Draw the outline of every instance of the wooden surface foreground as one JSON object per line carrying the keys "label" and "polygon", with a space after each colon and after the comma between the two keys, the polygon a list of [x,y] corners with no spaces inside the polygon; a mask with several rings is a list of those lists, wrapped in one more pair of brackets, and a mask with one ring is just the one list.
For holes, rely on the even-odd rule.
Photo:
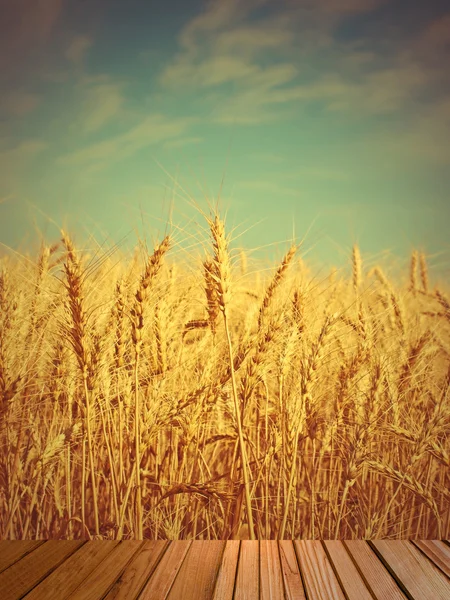
{"label": "wooden surface foreground", "polygon": [[300,600],[450,600],[450,544],[444,541],[294,541],[192,541],[124,541],[120,542],[98,541],[0,541],[0,599],[15,600],[20,598],[50,600],[66,599],[93,600],[101,599],[184,600],[226,600],[277,599]]}

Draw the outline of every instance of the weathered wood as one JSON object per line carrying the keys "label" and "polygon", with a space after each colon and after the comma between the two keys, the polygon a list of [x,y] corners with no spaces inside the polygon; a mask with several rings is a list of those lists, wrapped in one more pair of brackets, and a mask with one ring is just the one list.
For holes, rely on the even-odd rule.
{"label": "weathered wood", "polygon": [[41,541],[28,541],[11,540],[9,541],[1,541],[0,546],[0,573],[9,567],[29,553],[45,542]]}
{"label": "weathered wood", "polygon": [[146,541],[122,574],[117,580],[105,598],[105,600],[135,600],[154,571],[163,554],[169,545],[168,541]]}
{"label": "weathered wood", "polygon": [[241,544],[241,549],[239,559],[236,582],[234,600],[259,600],[259,541],[242,540]]}
{"label": "weathered wood", "polygon": [[306,600],[306,597],[294,547],[293,542],[291,541],[280,541],[279,546],[281,566],[285,589],[285,594],[286,600]]}
{"label": "weathered wood", "polygon": [[278,543],[275,541],[262,540],[260,543],[260,600],[284,599],[284,589],[279,552]]}
{"label": "weathered wood", "polygon": [[366,586],[364,581],[361,576],[342,542],[343,541],[325,541],[324,544],[341,586],[349,600],[374,600]]}
{"label": "weathered wood", "polygon": [[24,597],[28,600],[210,600],[347,600],[447,600],[450,596],[450,548],[445,541],[314,541],[147,541],[52,541],[47,542],[9,541],[0,542],[0,600],[14,600]]}
{"label": "weathered wood", "polygon": [[229,540],[226,544],[221,563],[214,592],[213,600],[232,600],[236,577],[240,548],[240,540]]}
{"label": "weathered wood", "polygon": [[210,600],[213,594],[217,576],[225,546],[225,541],[193,541],[191,546],[168,596],[168,600]]}
{"label": "weathered wood", "polygon": [[105,596],[130,562],[143,543],[142,541],[132,540],[120,542],[112,551],[90,574],[72,594],[65,597],[71,600],[99,600]]}
{"label": "weathered wood", "polygon": [[392,573],[397,580],[415,600],[448,600],[450,596],[450,583],[444,574],[409,541],[393,540],[378,540],[370,542],[379,554],[386,566]]}
{"label": "weathered wood", "polygon": [[414,540],[413,543],[432,560],[439,569],[449,577],[450,577],[450,547],[442,541],[434,540],[424,540],[422,541]]}
{"label": "weathered wood", "polygon": [[[16,600],[23,596],[48,576],[49,574],[82,546],[84,542],[80,541],[59,541],[50,540],[41,545],[8,568],[0,574],[0,587],[2,600]],[[47,596],[46,598],[52,598],[55,596]]]}
{"label": "weathered wood", "polygon": [[149,580],[144,587],[139,598],[141,600],[166,600],[170,590],[192,543],[191,541],[178,541],[176,542],[171,542],[161,559]]}
{"label": "weathered wood", "polygon": [[[78,551],[72,554],[63,562],[47,577],[40,584],[35,587],[27,597],[27,600],[65,600],[87,577],[113,550],[118,543],[115,541],[98,541],[86,542]],[[45,548],[50,542],[47,542],[44,546],[38,549],[38,551]],[[51,542],[57,545],[61,542]]]}
{"label": "weathered wood", "polygon": [[324,549],[320,541],[310,541],[303,540],[293,542],[304,579],[307,593],[309,600],[346,600],[332,567]]}
{"label": "weathered wood", "polygon": [[393,600],[406,600],[406,597],[398,586],[396,582],[370,547],[366,541],[357,540],[343,542],[358,568],[367,586],[378,600],[382,600],[386,599]]}

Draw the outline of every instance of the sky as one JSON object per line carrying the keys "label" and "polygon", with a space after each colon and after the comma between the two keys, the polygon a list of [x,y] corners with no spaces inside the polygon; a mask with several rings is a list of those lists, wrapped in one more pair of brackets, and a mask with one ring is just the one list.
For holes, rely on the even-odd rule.
{"label": "sky", "polygon": [[193,220],[203,225],[200,215],[191,207],[190,197],[204,208],[218,197],[239,245],[266,248],[269,257],[294,237],[305,240],[304,249],[321,262],[338,264],[347,259],[353,242],[374,262],[387,251],[406,260],[413,247],[425,250],[435,268],[449,274],[450,106],[450,11],[447,0],[198,0],[0,0],[0,243],[14,249],[34,242],[41,231],[51,241],[58,238],[58,227],[65,225],[80,239],[90,235],[110,243],[136,239],[135,229],[155,237],[164,231],[169,217],[181,244]]}

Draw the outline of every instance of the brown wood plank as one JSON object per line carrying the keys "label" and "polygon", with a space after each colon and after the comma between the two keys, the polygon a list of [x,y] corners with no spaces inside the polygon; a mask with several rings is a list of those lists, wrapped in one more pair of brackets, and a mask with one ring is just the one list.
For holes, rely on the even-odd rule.
{"label": "brown wood plank", "polygon": [[74,541],[50,540],[41,545],[8,568],[0,574],[0,587],[2,600],[16,600],[24,595],[31,590],[45,578],[50,573],[80,548],[81,551],[84,541]]}
{"label": "brown wood plank", "polygon": [[213,595],[216,580],[225,546],[225,541],[206,541],[198,540],[193,542],[170,591],[168,596],[168,600],[210,600]]}
{"label": "brown wood plank", "polygon": [[277,541],[265,540],[260,541],[260,600],[267,600],[278,599],[282,600],[284,597],[284,589],[278,545]]}
{"label": "brown wood plank", "polygon": [[390,600],[406,600],[406,597],[398,586],[396,582],[370,547],[365,540],[353,540],[351,541],[345,541],[344,544],[352,557],[358,568],[369,589],[371,589],[374,596],[379,600],[389,599]]}
{"label": "brown wood plank", "polygon": [[137,540],[127,540],[119,543],[112,551],[90,574],[72,594],[66,597],[71,600],[98,600],[103,597],[108,592],[130,562],[144,542]]}
{"label": "brown wood plank", "polygon": [[16,540],[0,541],[0,573],[9,567],[29,553],[45,542],[42,541],[34,541],[28,540],[24,541]]}
{"label": "brown wood plank", "polygon": [[346,600],[326,553],[320,541],[306,540],[294,541],[294,546],[296,551],[301,570],[304,578],[307,595],[309,600]]}
{"label": "brown wood plank", "polygon": [[450,583],[444,574],[409,541],[397,540],[376,540],[371,543],[379,554],[387,567],[415,600],[448,600],[450,596]]}
{"label": "brown wood plank", "polygon": [[234,600],[259,600],[259,541],[242,540],[239,559],[235,589]]}
{"label": "brown wood plank", "polygon": [[146,541],[132,561],[115,583],[109,592],[105,597],[105,600],[135,600],[155,569],[158,563],[169,544],[165,541]]}
{"label": "brown wood plank", "polygon": [[[112,551],[119,542],[115,541],[104,541],[97,540],[87,542],[75,553],[69,557],[45,579],[31,591],[26,600],[65,600]],[[55,542],[57,544],[66,542]]]}
{"label": "brown wood plank", "polygon": [[285,594],[286,600],[306,600],[306,597],[296,556],[293,543],[292,541],[279,541],[279,547],[281,566],[285,589]]}
{"label": "brown wood plank", "polygon": [[414,540],[413,543],[432,560],[437,567],[450,578],[450,547],[441,541],[437,540]]}
{"label": "brown wood plank", "polygon": [[343,541],[324,541],[325,548],[331,561],[342,588],[344,590],[348,600],[373,600],[373,597],[356,567],[342,542]]}
{"label": "brown wood plank", "polygon": [[192,541],[182,541],[170,542],[170,544],[149,580],[142,591],[139,600],[166,600],[171,588],[192,543]]}
{"label": "brown wood plank", "polygon": [[214,593],[213,600],[232,600],[234,589],[238,562],[240,549],[240,540],[228,540],[226,544],[222,559]]}

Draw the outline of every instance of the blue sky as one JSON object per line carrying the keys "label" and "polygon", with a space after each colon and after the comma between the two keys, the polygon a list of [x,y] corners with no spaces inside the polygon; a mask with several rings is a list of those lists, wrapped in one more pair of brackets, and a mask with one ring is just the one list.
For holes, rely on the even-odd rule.
{"label": "blue sky", "polygon": [[[170,197],[175,199],[173,222],[181,225],[197,215],[187,203],[187,191],[205,208],[205,193],[216,198],[225,172],[222,200],[230,227],[237,226],[241,244],[252,247],[282,242],[295,234],[301,238],[308,232],[305,245],[317,259],[337,264],[345,260],[353,242],[358,241],[364,254],[375,260],[386,248],[406,260],[412,247],[423,248],[439,270],[447,269],[450,177],[450,76],[444,64],[450,63],[450,12],[445,1],[365,0],[221,0],[217,1],[19,0],[2,0],[3,19],[0,28],[0,84],[5,91],[0,98],[0,242],[13,247],[35,240],[35,224],[53,240],[58,236],[57,224],[68,223],[80,239],[89,232],[116,242],[140,224],[142,212],[152,235],[164,229]],[[162,167],[185,189],[178,189]]]}

